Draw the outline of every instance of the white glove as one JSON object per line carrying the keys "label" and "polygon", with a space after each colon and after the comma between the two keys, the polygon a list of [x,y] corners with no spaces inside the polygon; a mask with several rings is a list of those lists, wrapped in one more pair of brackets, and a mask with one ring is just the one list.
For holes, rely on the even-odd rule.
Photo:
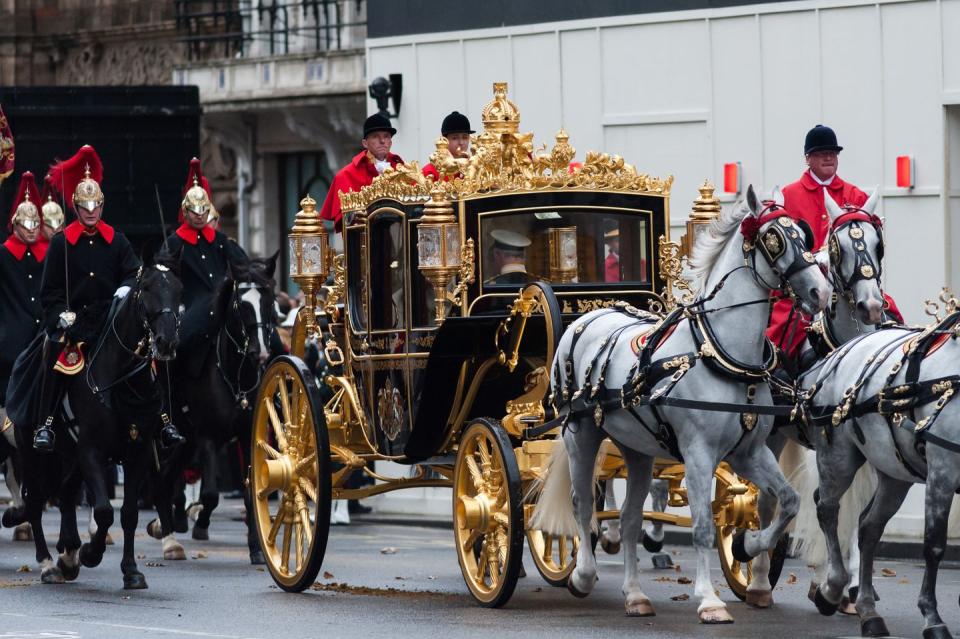
{"label": "white glove", "polygon": [[59,316],[58,327],[62,329],[68,328],[74,324],[76,317],[76,313],[69,311],[63,311]]}
{"label": "white glove", "polygon": [[124,285],[120,287],[116,290],[114,294],[114,298],[123,299],[130,291],[132,287]]}
{"label": "white glove", "polygon": [[390,167],[390,162],[387,160],[375,160],[375,167],[378,173],[382,174],[386,169]]}

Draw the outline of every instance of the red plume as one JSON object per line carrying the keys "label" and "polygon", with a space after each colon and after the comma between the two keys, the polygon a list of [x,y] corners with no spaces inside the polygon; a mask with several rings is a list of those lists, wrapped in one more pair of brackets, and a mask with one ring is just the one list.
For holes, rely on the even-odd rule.
{"label": "red plume", "polygon": [[72,198],[77,185],[85,176],[85,172],[89,166],[90,177],[100,185],[103,181],[103,165],[98,155],[92,146],[84,145],[73,157],[55,164],[51,167],[48,175],[51,185],[64,199],[68,207],[73,208]]}
{"label": "red plume", "polygon": [[[200,160],[195,157],[190,160],[187,180],[182,192],[182,197],[185,197],[187,192],[194,184],[194,178],[196,178],[198,184],[206,191],[208,199],[212,202],[213,200],[211,190],[208,182],[202,173]],[[185,213],[181,205],[179,212],[178,222],[183,222]]]}
{"label": "red plume", "polygon": [[12,232],[13,228],[13,218],[16,213],[18,207],[26,198],[25,196],[28,191],[30,200],[37,208],[38,214],[42,203],[33,173],[29,171],[25,171],[21,176],[16,198],[14,199],[8,223],[8,230]]}
{"label": "red plume", "polygon": [[46,203],[48,197],[52,197],[55,201],[59,198],[58,190],[53,185],[49,171],[44,178],[44,182],[41,193],[40,199],[41,201],[39,207]]}

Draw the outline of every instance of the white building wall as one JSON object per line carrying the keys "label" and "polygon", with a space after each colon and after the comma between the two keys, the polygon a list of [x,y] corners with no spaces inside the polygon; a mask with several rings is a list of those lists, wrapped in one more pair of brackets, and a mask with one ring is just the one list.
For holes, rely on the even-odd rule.
{"label": "white building wall", "polygon": [[[367,40],[367,78],[402,72],[405,89],[394,150],[406,159],[424,163],[433,149],[442,117],[454,109],[467,113],[478,130],[481,108],[490,99],[492,81],[506,80],[522,115],[521,130],[535,131],[537,143],[551,143],[558,127],[566,128],[581,160],[588,149],[619,153],[642,172],[676,175],[670,212],[675,235],[679,235],[699,183],[705,178],[722,183],[722,163],[740,161],[744,180],[767,189],[796,180],[804,169],[802,147],[806,130],[821,122],[836,128],[842,146],[840,175],[866,189],[881,188],[880,214],[887,218],[886,286],[910,322],[924,323],[923,300],[935,296],[944,283],[960,288],[960,258],[952,259],[960,229],[960,105],[960,81],[960,0],[809,1],[643,15]],[[915,534],[922,514],[921,492],[917,489],[890,530]],[[896,188],[895,156],[914,155],[917,187],[910,190]],[[953,158],[952,180],[947,184],[948,158]]]}

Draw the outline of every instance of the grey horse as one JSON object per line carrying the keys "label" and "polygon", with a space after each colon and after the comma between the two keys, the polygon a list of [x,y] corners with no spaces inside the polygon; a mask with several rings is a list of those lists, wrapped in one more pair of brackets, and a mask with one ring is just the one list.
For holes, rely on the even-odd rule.
{"label": "grey horse", "polygon": [[926,483],[924,549],[926,568],[918,604],[924,619],[924,639],[939,639],[952,636],[938,613],[935,592],[938,568],[946,547],[947,523],[953,495],[960,487],[960,404],[949,401],[960,384],[957,312],[950,313],[946,321],[923,331],[901,327],[887,328],[853,340],[830,356],[815,374],[804,380],[819,472],[817,516],[827,542],[827,579],[818,588],[815,600],[822,614],[834,614],[848,577],[837,531],[839,502],[861,464],[868,462],[877,473],[878,489],[859,523],[860,583],[856,605],[863,636],[886,636],[888,632],[882,617],[877,613],[872,574],[875,550],[888,520],[896,513],[913,483]]}
{"label": "grey horse", "polygon": [[[692,260],[705,277],[705,295],[684,310],[673,332],[660,338],[651,318],[635,313],[602,310],[589,313],[572,323],[560,340],[553,366],[552,395],[568,419],[561,446],[555,447],[531,525],[551,533],[588,539],[595,526],[593,493],[596,456],[604,438],[609,436],[620,450],[627,468],[627,492],[621,515],[625,570],[623,590],[627,615],[652,616],[655,610],[640,587],[636,551],[655,456],[681,457],[686,467],[686,484],[693,523],[693,541],[698,555],[695,593],[700,599],[698,614],[702,623],[729,623],[733,620],[711,583],[710,560],[715,534],[711,505],[711,486],[716,466],[724,460],[763,490],[775,493],[781,507],[776,521],[765,529],[738,536],[739,555],[753,557],[773,547],[796,512],[799,501],[764,442],[774,424],[766,414],[743,423],[741,414],[677,406],[677,402],[704,401],[739,404],[752,400],[759,406],[772,404],[769,388],[763,381],[772,364],[764,333],[767,323],[767,300],[771,290],[785,289],[806,312],[815,313],[828,304],[830,287],[801,240],[802,232],[782,210],[782,195],[777,194],[777,202],[761,203],[750,186],[746,198],[714,222],[697,240]],[[591,397],[593,389],[633,388],[636,381],[638,358],[629,345],[632,334],[645,332],[659,340],[655,353],[659,369],[669,372],[641,392],[657,396],[658,407],[634,405],[626,396],[581,410],[577,397]],[[589,544],[580,544],[568,587],[574,595],[585,596],[594,586],[598,566]],[[729,366],[756,373],[753,382],[734,379],[725,372]],[[658,422],[673,435],[673,446],[657,435]],[[593,366],[604,352],[605,364]]]}

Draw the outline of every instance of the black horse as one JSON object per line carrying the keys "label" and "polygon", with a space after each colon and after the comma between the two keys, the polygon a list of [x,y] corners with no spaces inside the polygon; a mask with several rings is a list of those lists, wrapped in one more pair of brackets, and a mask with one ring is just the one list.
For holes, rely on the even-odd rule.
{"label": "black horse", "polygon": [[[60,431],[54,455],[36,454],[32,445],[34,424],[26,420],[15,422],[18,449],[23,456],[26,515],[32,526],[42,583],[59,583],[77,578],[80,566],[95,567],[102,561],[107,532],[114,519],[104,469],[109,459],[124,464],[125,486],[121,515],[124,543],[121,565],[125,590],[147,588],[143,574],[138,570],[134,550],[134,536],[138,518],[137,489],[153,468],[156,448],[154,437],[168,404],[157,381],[157,363],[171,360],[177,351],[181,285],[170,261],[160,256],[156,265],[141,268],[135,287],[121,300],[113,300],[95,344],[87,350],[86,369],[65,380],[66,399],[56,426]],[[61,515],[58,563],[54,565],[43,533],[41,519],[44,502],[51,496],[58,496]],[[81,545],[75,512],[84,480],[93,497],[92,506],[97,529],[90,542]]]}
{"label": "black horse", "polygon": [[[195,540],[209,539],[210,518],[220,498],[218,453],[229,441],[238,440],[245,463],[249,461],[253,408],[265,365],[271,354],[277,321],[274,274],[277,255],[263,259],[253,259],[246,268],[234,267],[218,288],[212,300],[213,325],[220,327],[214,344],[197,373],[179,361],[173,379],[173,401],[178,424],[188,443],[169,455],[164,463],[154,497],[159,519],[148,524],[148,534],[163,541],[164,557],[170,560],[185,559],[185,552],[172,534],[186,530],[177,528],[173,508],[174,494],[181,498],[183,469],[195,459],[201,473],[200,510],[191,535]],[[248,516],[248,548],[252,564],[263,564],[264,560],[257,536]],[[244,490],[247,513],[251,512],[249,491]]]}

